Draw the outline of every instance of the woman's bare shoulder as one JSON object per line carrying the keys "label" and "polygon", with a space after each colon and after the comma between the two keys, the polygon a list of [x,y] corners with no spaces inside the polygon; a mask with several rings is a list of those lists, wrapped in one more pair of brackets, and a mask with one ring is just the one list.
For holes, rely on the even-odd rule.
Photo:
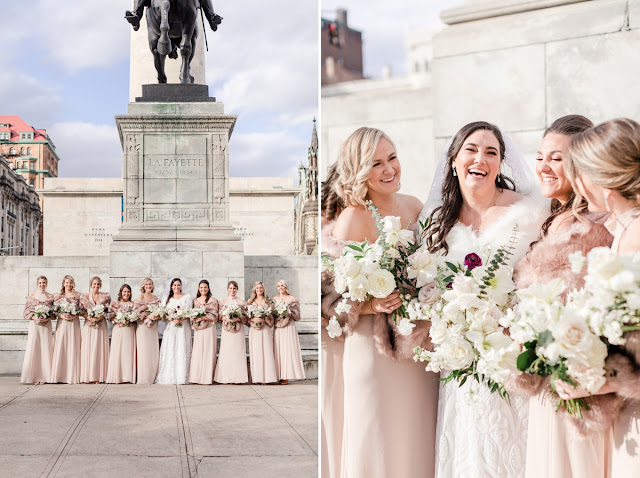
{"label": "woman's bare shoulder", "polygon": [[362,207],[357,207],[349,206],[343,210],[337,219],[333,232],[333,236],[338,239],[354,241],[375,240],[375,237],[369,237],[372,233],[372,231],[376,231],[375,224],[371,212]]}

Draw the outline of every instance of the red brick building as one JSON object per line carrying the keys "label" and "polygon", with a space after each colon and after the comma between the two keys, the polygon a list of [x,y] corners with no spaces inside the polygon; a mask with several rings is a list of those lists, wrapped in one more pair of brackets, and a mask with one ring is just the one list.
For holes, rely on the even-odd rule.
{"label": "red brick building", "polygon": [[[25,179],[26,184],[36,189],[44,188],[44,179],[48,177],[58,177],[58,157],[54,145],[45,129],[35,129],[18,116],[14,115],[0,115],[0,155],[4,156],[13,170]],[[42,224],[39,226],[39,237],[41,242],[43,236],[42,231]],[[39,253],[42,254],[42,244],[40,244]],[[40,207],[42,210],[42,202],[40,198]]]}
{"label": "red brick building", "polygon": [[347,81],[364,79],[363,70],[362,37],[361,32],[350,28],[347,23],[347,10],[337,9],[335,20],[322,19],[321,34],[321,86]]}

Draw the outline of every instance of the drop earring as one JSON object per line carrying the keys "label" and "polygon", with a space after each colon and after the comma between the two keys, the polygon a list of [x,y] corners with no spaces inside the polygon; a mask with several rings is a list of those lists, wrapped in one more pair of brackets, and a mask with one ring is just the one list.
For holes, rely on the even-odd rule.
{"label": "drop earring", "polygon": [[457,175],[457,171],[455,167],[452,167],[452,173],[454,177],[457,177],[458,173]]}

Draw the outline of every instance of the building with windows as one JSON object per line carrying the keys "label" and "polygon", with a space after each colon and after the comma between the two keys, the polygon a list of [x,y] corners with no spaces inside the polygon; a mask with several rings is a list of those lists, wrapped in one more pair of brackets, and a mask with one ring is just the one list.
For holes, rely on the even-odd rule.
{"label": "building with windows", "polygon": [[360,31],[355,30],[349,27],[347,21],[347,11],[343,9],[338,9],[334,20],[322,18],[321,27],[321,86],[364,78],[363,70],[362,35]]}
{"label": "building with windows", "polygon": [[39,255],[39,227],[41,216],[41,211],[39,203],[39,198],[33,187],[29,186],[21,175],[14,171],[12,164],[0,153],[0,255]]}

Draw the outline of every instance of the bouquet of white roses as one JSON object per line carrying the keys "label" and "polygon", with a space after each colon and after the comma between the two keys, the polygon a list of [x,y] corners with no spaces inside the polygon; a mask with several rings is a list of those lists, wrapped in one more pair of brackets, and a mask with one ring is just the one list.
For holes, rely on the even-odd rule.
{"label": "bouquet of white roses", "polygon": [[150,305],[146,311],[148,314],[146,319],[144,320],[144,324],[148,326],[152,326],[154,324],[159,320],[161,320],[167,315],[167,310],[163,306],[159,305]]}
{"label": "bouquet of white roses", "polygon": [[289,306],[286,302],[277,300],[274,304],[273,312],[277,318],[284,318],[289,316],[291,312]]}
{"label": "bouquet of white roses", "polygon": [[446,261],[443,268],[439,263],[440,257],[435,258],[436,267],[425,273],[425,282],[419,294],[424,299],[410,303],[409,314],[412,320],[431,320],[430,336],[435,349],[431,352],[420,347],[414,349],[414,360],[428,363],[425,370],[435,372],[450,371],[443,381],[447,383],[455,379],[461,386],[470,377],[480,383],[486,383],[491,392],[498,392],[501,397],[507,398],[504,382],[510,373],[520,373],[515,365],[520,351],[519,345],[506,334],[500,321],[512,303],[514,284],[512,280],[512,268],[506,265],[506,261],[511,254],[518,234],[518,230],[515,226],[509,245],[501,247],[492,257],[487,250],[482,256],[476,253],[467,254],[463,265]]}
{"label": "bouquet of white roses", "polygon": [[100,304],[87,309],[87,317],[91,319],[100,319],[98,320],[89,320],[88,325],[93,327],[97,327],[99,322],[104,318],[105,312],[106,309],[104,305]]}
{"label": "bouquet of white roses", "polygon": [[132,311],[121,311],[117,312],[113,322],[123,327],[130,327],[132,323],[136,322],[139,318],[135,312],[136,311],[130,310]]}
{"label": "bouquet of white roses", "polygon": [[32,311],[32,313],[35,318],[38,325],[43,326],[46,324],[47,320],[52,313],[52,309],[50,307],[43,305],[36,305]]}
{"label": "bouquet of white roses", "polygon": [[55,313],[58,317],[68,321],[72,321],[75,316],[79,315],[79,311],[75,304],[69,302],[65,300],[55,306]]}
{"label": "bouquet of white roses", "polygon": [[224,306],[221,310],[221,314],[226,317],[230,320],[235,319],[241,319],[243,315],[242,309],[237,303],[233,302]]}
{"label": "bouquet of white roses", "polygon": [[[369,200],[367,204],[375,220],[378,231],[378,239],[372,244],[365,242],[349,244],[343,250],[343,256],[332,260],[328,255],[323,255],[323,266],[333,272],[335,276],[334,285],[335,291],[342,295],[343,299],[335,308],[336,315],[331,318],[326,328],[330,337],[340,336],[342,332],[336,316],[349,311],[351,307],[347,300],[363,301],[373,298],[385,298],[395,290],[400,289],[403,305],[393,313],[394,322],[399,325],[399,332],[411,333],[411,327],[407,330],[403,323],[408,321],[405,307],[415,290],[415,286],[407,277],[408,258],[415,250],[414,232],[401,228],[401,218],[393,216],[381,217],[373,203]],[[398,324],[398,318],[403,320]]]}
{"label": "bouquet of white roses", "polygon": [[250,325],[256,328],[260,329],[265,323],[265,318],[272,314],[272,307],[265,305],[266,306],[258,305],[251,304],[247,306],[247,314],[250,319]]}
{"label": "bouquet of white roses", "polygon": [[166,315],[168,320],[172,322],[175,327],[182,327],[182,322],[177,323],[172,321],[177,320],[188,320],[192,318],[192,314],[191,309],[187,308],[183,308],[179,305],[174,308],[172,307],[167,307],[166,311],[167,311]]}
{"label": "bouquet of white roses", "polygon": [[191,319],[196,327],[198,327],[202,324],[203,320],[196,320],[203,317],[206,315],[206,310],[204,306],[199,306],[201,307],[195,307],[191,309],[189,314]]}
{"label": "bouquet of white roses", "polygon": [[[504,322],[510,329],[512,337],[524,348],[518,359],[518,368],[528,373],[550,378],[550,385],[555,391],[555,382],[559,380],[592,393],[597,392],[606,382],[605,360],[608,354],[608,345],[620,345],[624,343],[624,332],[640,329],[640,254],[633,257],[619,256],[606,247],[592,249],[587,256],[588,265],[584,288],[568,294],[566,305],[561,305],[560,296],[565,288],[563,281],[556,279],[547,284],[535,284],[517,293],[521,300]],[[583,398],[565,400],[558,398],[557,409],[564,407],[571,414],[582,416],[581,409],[588,409],[588,402]],[[570,255],[573,272],[580,273],[586,260],[580,252]]]}

